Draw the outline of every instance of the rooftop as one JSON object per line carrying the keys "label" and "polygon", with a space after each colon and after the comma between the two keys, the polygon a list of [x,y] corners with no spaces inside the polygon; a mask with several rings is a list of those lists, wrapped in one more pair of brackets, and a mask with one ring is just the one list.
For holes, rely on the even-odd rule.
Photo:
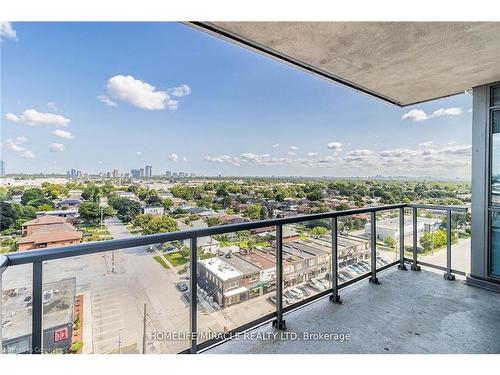
{"label": "rooftop", "polygon": [[65,218],[54,216],[49,215],[45,215],[32,220],[26,222],[21,225],[25,226],[44,225],[45,225],[66,223],[67,221]]}
{"label": "rooftop", "polygon": [[[382,285],[374,285],[366,281],[354,284],[341,290],[340,294],[343,304],[333,304],[326,297],[285,315],[288,331],[295,332],[299,335],[318,332],[350,334],[351,338],[343,342],[328,340],[301,341],[286,340],[279,337],[268,341],[243,339],[226,342],[206,352],[211,354],[248,353],[256,354],[271,353],[440,353],[500,353],[500,341],[497,336],[500,331],[500,300],[497,293],[469,286],[460,280],[450,281],[443,279],[442,274],[424,270],[420,272],[406,271],[391,268],[379,274]],[[276,332],[269,323],[253,330],[257,333],[266,332]]]}

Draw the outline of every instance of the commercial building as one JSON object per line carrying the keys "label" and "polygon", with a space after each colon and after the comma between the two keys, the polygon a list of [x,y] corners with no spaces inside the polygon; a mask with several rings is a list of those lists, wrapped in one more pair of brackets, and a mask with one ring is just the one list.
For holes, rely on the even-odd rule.
{"label": "commercial building", "polygon": [[[74,310],[76,281],[75,277],[43,284],[43,347],[45,353],[67,353],[71,347],[74,316]],[[32,308],[31,299],[32,293],[30,288],[22,287],[14,289],[3,289],[2,294],[2,334],[2,353],[13,354],[31,353],[31,314]]]}
{"label": "commercial building", "polygon": [[70,224],[66,218],[57,216],[45,215],[29,221],[22,224],[22,232],[23,236],[17,242],[19,251],[33,250],[50,247],[57,247],[80,243],[82,239],[82,232],[78,231]]}
{"label": "commercial building", "polygon": [[[399,217],[382,220],[378,220],[376,230],[377,240],[384,241],[388,238],[398,241],[399,239]],[[435,218],[419,217],[417,223],[417,233],[419,236],[424,233],[432,232],[440,228],[441,224],[441,220]],[[410,240],[413,234],[413,223],[411,218],[405,218],[404,223],[404,231],[406,239]],[[364,227],[365,235],[369,238],[371,231],[371,223],[366,223]]]}
{"label": "commercial building", "polygon": [[146,165],[145,170],[145,177],[147,178],[151,178],[152,176],[152,166],[148,165]]}

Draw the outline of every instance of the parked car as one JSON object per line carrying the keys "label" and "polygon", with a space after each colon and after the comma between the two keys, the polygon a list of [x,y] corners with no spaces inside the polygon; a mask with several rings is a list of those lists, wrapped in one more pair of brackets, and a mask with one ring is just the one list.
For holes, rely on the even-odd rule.
{"label": "parked car", "polygon": [[311,289],[316,292],[319,292],[323,290],[323,286],[321,286],[321,287],[317,285],[311,281],[306,284],[310,289]]}
{"label": "parked car", "polygon": [[348,278],[342,274],[340,273],[338,273],[338,279],[340,282],[344,282],[348,280]]}
{"label": "parked car", "polygon": [[316,279],[317,281],[323,285],[325,289],[326,289],[330,288],[330,284],[328,280],[324,279]]}
{"label": "parked car", "polygon": [[350,272],[346,270],[345,271],[344,269],[339,271],[339,275],[342,275],[348,279],[349,279],[353,278],[354,275]]}
{"label": "parked car", "polygon": [[302,299],[304,296],[304,294],[299,290],[295,288],[291,288],[288,290],[290,294],[292,294],[293,297],[297,299]]}
{"label": "parked car", "polygon": [[268,299],[268,301],[274,305],[276,305],[276,296],[270,296]]}
{"label": "parked car", "polygon": [[178,282],[180,283],[177,283],[177,288],[180,292],[184,292],[188,291],[188,287],[186,283],[182,282]]}
{"label": "parked car", "polygon": [[365,271],[360,270],[360,269],[355,267],[352,265],[348,266],[347,265],[346,269],[355,274],[358,275],[364,272]]}
{"label": "parked car", "polygon": [[298,299],[288,290],[283,293],[283,296],[292,301],[295,299]]}
{"label": "parked car", "polygon": [[303,293],[305,297],[307,297],[311,295],[310,289],[309,289],[305,286],[298,286],[297,289],[298,289]]}
{"label": "parked car", "polygon": [[326,288],[323,283],[322,283],[316,279],[314,279],[310,281],[312,282],[311,283],[315,285],[319,290],[320,291],[325,290]]}

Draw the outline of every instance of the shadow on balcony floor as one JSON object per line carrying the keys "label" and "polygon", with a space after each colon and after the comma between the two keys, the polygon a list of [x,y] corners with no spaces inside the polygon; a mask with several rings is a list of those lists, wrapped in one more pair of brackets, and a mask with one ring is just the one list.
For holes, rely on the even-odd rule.
{"label": "shadow on balcony floor", "polygon": [[[466,285],[463,281],[445,281],[441,274],[428,271],[417,272],[409,271],[405,272],[392,268],[380,274],[381,285],[373,285],[364,280],[341,291],[342,305],[332,304],[326,297],[285,316],[289,332],[296,332],[300,339],[305,332],[349,333],[352,338],[348,341],[292,341],[279,337],[269,340],[242,338],[224,343],[205,352],[210,354],[251,353],[255,354],[320,353],[500,353],[500,294]],[[276,332],[269,323],[252,331],[253,335],[269,332]]]}

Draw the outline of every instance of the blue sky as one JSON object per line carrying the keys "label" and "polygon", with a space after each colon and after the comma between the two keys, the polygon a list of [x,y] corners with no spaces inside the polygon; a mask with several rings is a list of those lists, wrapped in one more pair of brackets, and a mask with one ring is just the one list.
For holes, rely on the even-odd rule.
{"label": "blue sky", "polygon": [[200,175],[251,175],[352,176],[397,175],[448,177],[470,177],[471,111],[472,96],[466,94],[401,109],[321,79],[177,23],[14,23],[2,25],[1,58],[2,156],[8,172],[64,172],[72,167],[90,173],[111,171],[115,168],[122,172],[152,164],[154,174],[163,174],[166,170],[195,172]]}

